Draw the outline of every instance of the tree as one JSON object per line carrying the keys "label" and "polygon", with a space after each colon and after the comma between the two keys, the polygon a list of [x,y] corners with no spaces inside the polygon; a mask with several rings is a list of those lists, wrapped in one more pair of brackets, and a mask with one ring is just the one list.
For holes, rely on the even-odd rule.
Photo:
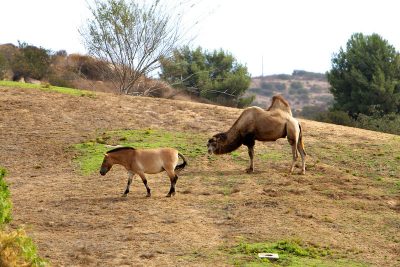
{"label": "tree", "polygon": [[[238,105],[239,99],[249,87],[251,79],[246,67],[238,63],[234,57],[229,53],[222,50],[215,50],[211,52],[203,51],[201,47],[191,50],[187,45],[183,48],[176,50],[171,58],[164,58],[161,62],[161,72],[160,77],[168,82],[176,88],[180,88],[191,92],[198,96],[224,104],[233,105]],[[250,104],[249,101],[242,100],[240,103]]]}
{"label": "tree", "polygon": [[159,62],[160,58],[170,56],[182,38],[179,28],[180,16],[172,16],[161,3],[160,0],[147,1],[123,0],[95,0],[94,5],[90,7],[92,18],[88,20],[87,25],[80,30],[86,48],[89,54],[103,61],[108,62],[113,65],[113,74],[111,79],[115,86],[121,93],[130,94],[134,92],[134,85],[141,77],[150,73],[159,67]]}
{"label": "tree", "polygon": [[331,86],[330,90],[334,96],[334,109],[344,111],[355,118],[361,113],[367,115],[371,115],[375,113],[386,114],[393,112],[400,113],[400,57],[395,48],[377,34],[365,36],[359,32],[351,36],[347,43],[346,50],[340,48],[339,53],[334,55],[332,59],[332,68],[326,75]]}
{"label": "tree", "polygon": [[11,63],[11,67],[14,74],[13,80],[17,80],[23,77],[28,77],[33,78],[39,80],[48,75],[50,69],[50,65],[51,61],[50,52],[44,48],[38,47],[24,43],[19,43],[19,52],[15,56]]}

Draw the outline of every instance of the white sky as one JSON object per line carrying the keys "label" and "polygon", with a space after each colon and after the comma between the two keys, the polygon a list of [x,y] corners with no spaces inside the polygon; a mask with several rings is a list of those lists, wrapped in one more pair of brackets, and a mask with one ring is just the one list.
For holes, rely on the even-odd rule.
{"label": "white sky", "polygon": [[[295,68],[315,72],[324,72],[330,69],[332,55],[345,46],[352,33],[361,32],[365,34],[378,33],[400,52],[400,1],[396,0],[239,0],[199,0],[197,5],[187,11],[185,21],[191,26],[198,19],[199,23],[194,30],[196,37],[192,45],[211,50],[220,48],[233,54],[239,62],[246,65],[253,76],[262,75],[262,58],[264,63],[264,74],[291,73]],[[9,43],[17,44],[18,40],[55,51],[64,49],[69,53],[85,53],[78,30],[88,16],[87,4],[85,0],[0,0],[0,44]]]}

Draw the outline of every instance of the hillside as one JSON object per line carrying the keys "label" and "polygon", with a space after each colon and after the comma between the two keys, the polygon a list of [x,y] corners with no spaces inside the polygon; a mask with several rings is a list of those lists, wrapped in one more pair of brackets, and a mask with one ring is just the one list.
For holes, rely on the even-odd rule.
{"label": "hillside", "polygon": [[329,90],[329,85],[324,74],[295,70],[292,75],[280,74],[253,78],[249,89],[246,95],[255,94],[256,98],[253,104],[264,108],[270,104],[270,98],[274,95],[279,94],[288,99],[292,106],[294,113],[300,112],[304,106],[321,106],[326,109],[333,100],[333,96]]}
{"label": "hillside", "polygon": [[[67,94],[47,88],[42,90],[0,86],[0,165],[8,170],[7,180],[12,194],[14,226],[25,224],[29,233],[37,244],[40,254],[56,266],[225,266],[268,263],[257,259],[256,253],[271,249],[277,250],[284,260],[277,263],[287,266],[399,266],[400,242],[399,233],[400,197],[400,137],[364,130],[303,120],[305,149],[308,153],[306,175],[288,174],[291,158],[290,148],[285,139],[270,143],[256,143],[255,173],[250,175],[243,173],[248,163],[247,151],[243,147],[230,154],[217,157],[206,155],[206,142],[213,134],[229,128],[242,111],[237,109],[183,101],[117,95],[99,92]],[[104,177],[97,174],[106,146],[126,143],[134,143],[136,147],[175,146],[187,156],[190,164],[179,175],[176,197],[164,198],[169,188],[169,180],[165,174],[149,175],[148,180],[153,196],[148,199],[142,182],[136,176],[127,198],[121,198],[128,176],[123,168],[116,166]],[[287,244],[301,246],[303,253],[294,253]],[[92,154],[97,154],[93,163],[86,165],[85,159]],[[270,244],[286,244],[284,249]],[[92,151],[87,156],[83,151]]]}

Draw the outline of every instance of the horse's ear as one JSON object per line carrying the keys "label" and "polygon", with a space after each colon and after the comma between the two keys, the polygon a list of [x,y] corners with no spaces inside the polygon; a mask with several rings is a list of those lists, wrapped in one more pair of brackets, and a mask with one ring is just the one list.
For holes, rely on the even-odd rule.
{"label": "horse's ear", "polygon": [[106,153],[103,155],[106,157],[108,157],[108,154]]}

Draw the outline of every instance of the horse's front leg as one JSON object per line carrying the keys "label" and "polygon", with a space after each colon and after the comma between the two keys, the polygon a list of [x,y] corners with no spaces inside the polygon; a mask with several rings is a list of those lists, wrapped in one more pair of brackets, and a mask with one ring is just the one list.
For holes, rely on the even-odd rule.
{"label": "horse's front leg", "polygon": [[145,173],[139,173],[139,177],[140,176],[142,180],[144,185],[145,185],[147,192],[147,193],[146,197],[150,197],[151,195],[151,190],[147,184],[147,180],[144,174]]}
{"label": "horse's front leg", "polygon": [[128,171],[128,180],[126,189],[123,195],[125,197],[126,197],[130,190],[129,191],[130,187],[130,186],[132,182],[134,174],[130,171]]}
{"label": "horse's front leg", "polygon": [[250,173],[254,172],[254,146],[248,146],[248,153],[250,160],[250,165],[248,169],[246,169],[247,174],[248,173]]}

